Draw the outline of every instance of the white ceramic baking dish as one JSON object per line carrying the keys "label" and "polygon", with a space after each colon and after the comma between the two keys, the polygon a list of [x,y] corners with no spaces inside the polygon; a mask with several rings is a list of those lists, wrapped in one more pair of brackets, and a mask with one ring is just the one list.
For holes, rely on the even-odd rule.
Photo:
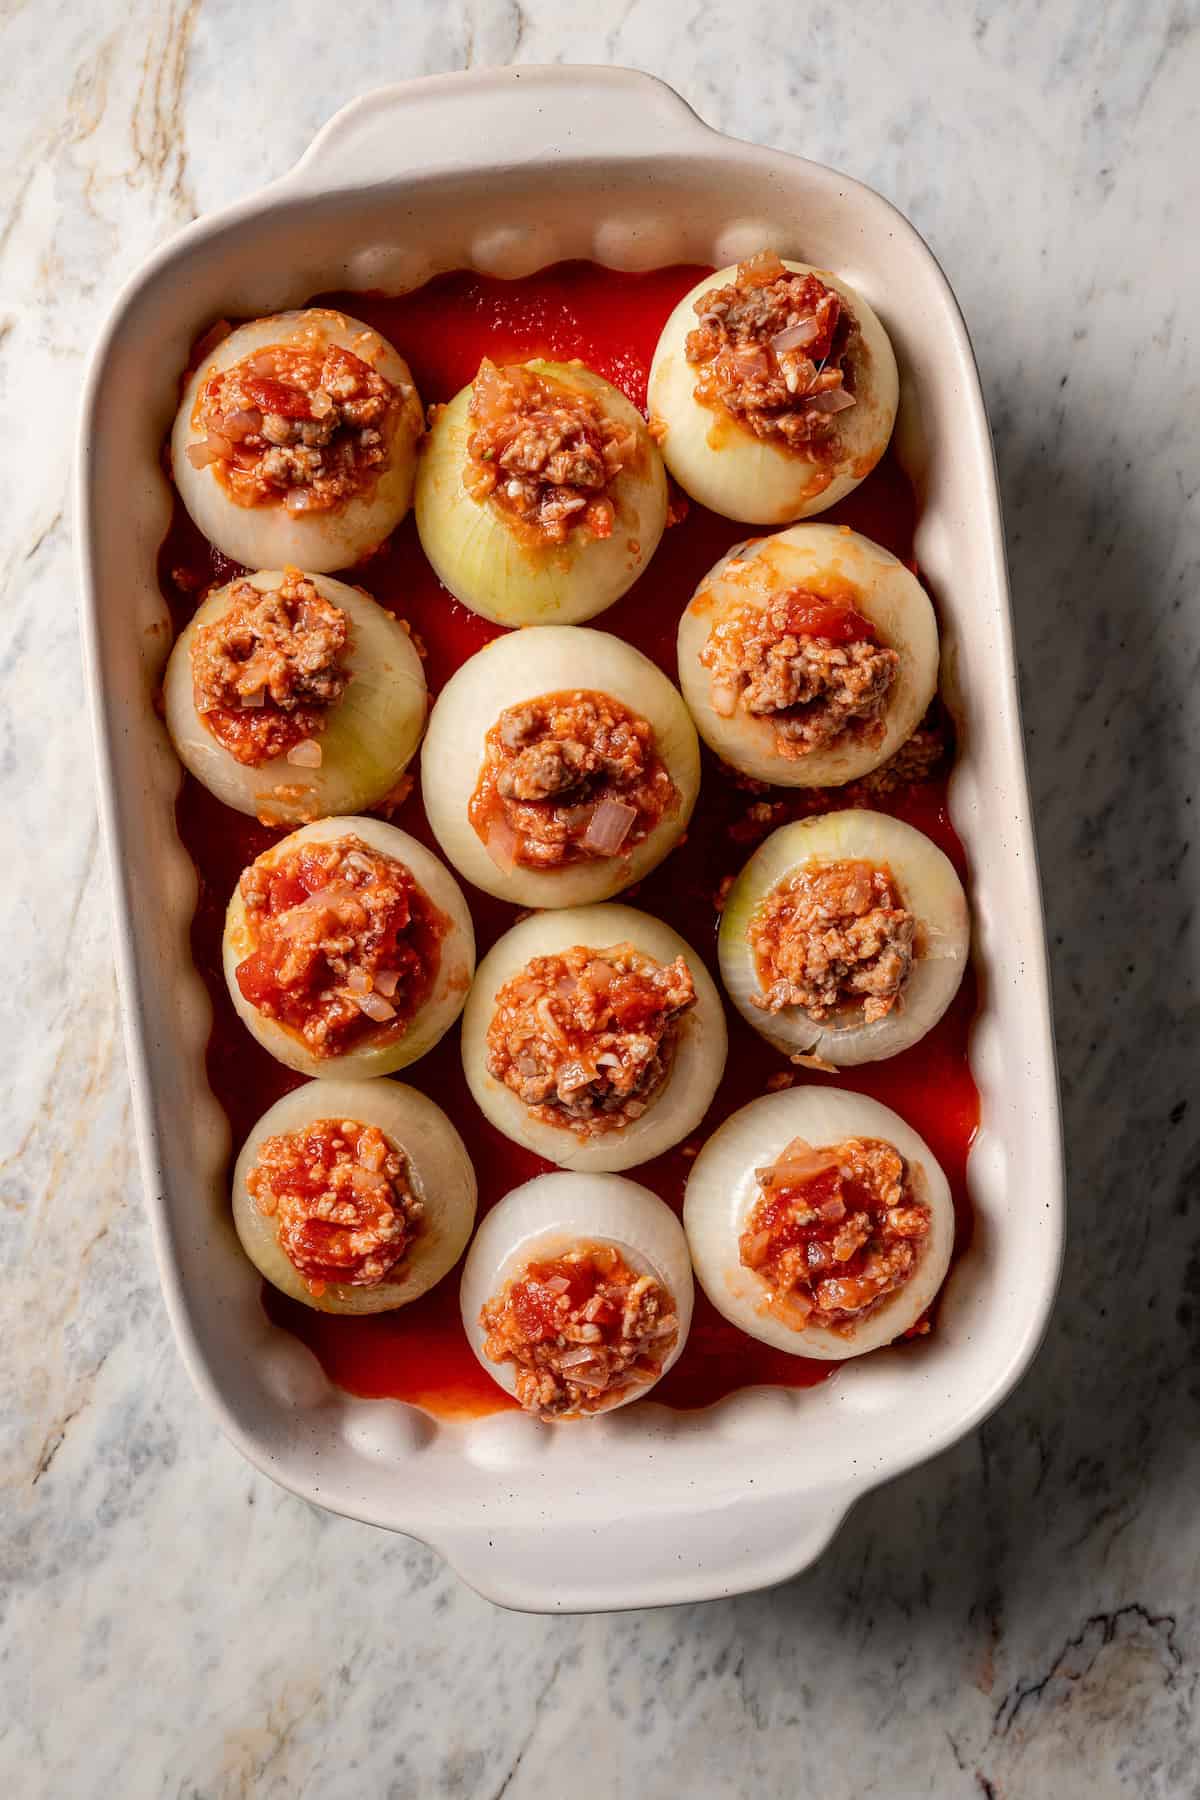
{"label": "white ceramic baking dish", "polygon": [[[915,231],[879,196],[826,168],[714,134],[662,83],[624,70],[545,68],[438,77],[380,90],[338,114],[291,173],[259,195],[191,226],[153,257],[122,293],[92,361],[83,408],[78,474],[84,629],[137,1133],[166,1304],[190,1375],[236,1445],[264,1472],[313,1503],[425,1539],[485,1596],[526,1609],[599,1609],[688,1600],[751,1589],[795,1573],[818,1555],[857,1496],[961,1438],[1007,1395],[1034,1355],[1055,1293],[1062,1242],[1061,1146],[1042,923],[1019,722],[1001,527],[990,438],[968,336],[945,278]],[[748,1390],[703,1413],[677,1414],[648,1402],[579,1429],[545,1429],[523,1415],[445,1424],[401,1403],[361,1401],[331,1386],[309,1351],[265,1319],[257,1274],[238,1249],[223,1188],[229,1129],[204,1080],[209,1004],[188,952],[196,880],[172,820],[179,771],[151,703],[170,637],[154,564],[171,505],[158,457],[190,342],[215,316],[263,314],[333,288],[404,290],[455,266],[515,277],[567,256],[638,270],[680,261],[726,264],[764,244],[841,273],[870,299],[890,330],[904,376],[898,447],[921,495],[918,559],[940,606],[961,750],[951,789],[952,816],[969,852],[982,1005],[970,1050],[984,1121],[968,1169],[977,1226],[970,1250],[952,1272],[936,1335],[919,1355],[881,1352],[813,1391]]]}

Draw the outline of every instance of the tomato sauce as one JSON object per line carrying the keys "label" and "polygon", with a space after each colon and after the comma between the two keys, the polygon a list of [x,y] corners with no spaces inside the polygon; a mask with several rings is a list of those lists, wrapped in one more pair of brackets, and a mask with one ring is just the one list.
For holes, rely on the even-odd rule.
{"label": "tomato sauce", "polygon": [[[511,283],[457,272],[399,299],[357,294],[325,296],[315,303],[344,309],[378,329],[408,359],[424,404],[447,400],[472,378],[485,353],[498,362],[532,357],[581,358],[643,407],[652,351],[670,310],[705,271],[679,266],[636,276],[572,262]],[[454,1271],[428,1295],[394,1313],[355,1318],[318,1314],[264,1285],[264,1304],[271,1319],[312,1347],[332,1381],[358,1395],[409,1400],[443,1416],[501,1410],[514,1404],[479,1366],[462,1333]],[[178,828],[200,874],[191,948],[215,1008],[207,1062],[210,1085],[229,1116],[236,1150],[265,1109],[302,1079],[275,1062],[237,1021],[221,974],[221,933],[226,903],[245,865],[283,834],[225,808],[188,775],[177,803]],[[738,872],[759,842],[780,823],[840,804],[838,797],[793,790],[750,791],[705,751],[701,798],[685,841],[625,899],[670,922],[716,971],[717,894],[723,879]],[[977,991],[970,969],[957,997],[940,1024],[916,1046],[888,1060],[828,1076],[801,1070],[796,1079],[863,1091],[897,1110],[926,1140],[945,1170],[955,1197],[958,1254],[971,1234],[964,1165],[979,1118],[979,1098],[965,1058]],[[593,623],[634,643],[675,679],[675,635],[682,608],[709,567],[748,531],[689,502],[633,590]],[[441,587],[422,555],[411,515],[381,550],[353,571],[352,579],[409,621],[427,650],[426,673],[434,696],[464,659],[500,633],[460,605]],[[690,1339],[680,1360],[655,1390],[655,1399],[680,1409],[700,1408],[751,1384],[806,1387],[829,1377],[837,1366],[791,1356],[751,1339],[723,1320],[698,1289]],[[501,1136],[474,1107],[461,1069],[457,1029],[400,1077],[438,1100],[464,1136],[479,1178],[481,1214],[515,1186],[551,1166]],[[679,1210],[692,1156],[717,1126],[790,1067],[728,1006],[730,1049],[726,1077],[707,1117],[690,1141],[631,1173]],[[915,503],[910,483],[890,451],[857,491],[821,517],[863,532],[911,564]],[[200,591],[238,570],[201,538],[178,503],[160,555],[160,581],[178,630],[192,614]],[[928,833],[965,877],[965,856],[947,815],[945,773],[870,801]],[[468,888],[481,957],[515,918],[515,908]],[[422,809],[419,781],[393,820],[436,850]],[[768,823],[750,813],[763,798],[772,804]]]}

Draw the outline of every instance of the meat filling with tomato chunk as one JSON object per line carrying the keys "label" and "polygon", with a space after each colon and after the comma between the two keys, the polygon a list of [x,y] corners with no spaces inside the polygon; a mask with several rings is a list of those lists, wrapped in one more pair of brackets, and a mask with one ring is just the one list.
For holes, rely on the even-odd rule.
{"label": "meat filling with tomato chunk", "polygon": [[636,462],[640,449],[635,428],[609,418],[590,395],[522,366],[498,367],[485,358],[474,381],[468,413],[471,428],[463,479],[468,492],[478,501],[491,500],[504,516],[531,543],[562,545],[573,530],[594,539],[610,537],[616,514],[610,490],[619,473]]}
{"label": "meat filling with tomato chunk", "polygon": [[246,1183],[259,1214],[274,1220],[278,1243],[316,1297],[330,1284],[372,1287],[392,1277],[417,1234],[423,1208],[410,1183],[407,1159],[375,1126],[334,1119],[316,1121],[302,1129],[269,1137],[261,1144]]}
{"label": "meat filling with tomato chunk", "polygon": [[599,950],[579,946],[558,954],[534,958],[499,990],[487,1036],[488,1073],[511,1089],[538,1120],[572,1130],[583,1139],[624,1127],[642,1115],[669,1073],[681,1018],[697,999],[692,976],[682,955],[666,966],[625,942]]}
{"label": "meat filling with tomato chunk", "polygon": [[786,1007],[799,1007],[817,1023],[857,1013],[865,1024],[885,1017],[898,1004],[913,964],[915,920],[903,904],[891,871],[861,859],[805,866],[775,887],[760,906],[749,925],[749,938],[761,992],[750,996],[753,1005],[773,1014]]}
{"label": "meat filling with tomato chunk", "polygon": [[791,273],[775,253],[766,249],[738,267],[735,282],[702,294],[693,304],[700,324],[686,336],[685,359],[699,371],[693,392],[702,405],[725,412],[759,438],[812,460],[835,458],[841,452],[835,417],[855,404],[853,360],[849,353],[860,334],[842,296],[814,275]]}
{"label": "meat filling with tomato chunk", "polygon": [[739,706],[752,717],[765,719],[773,728],[777,753],[791,760],[851,739],[878,744],[884,735],[883,717],[899,663],[898,652],[880,645],[874,625],[847,600],[833,600],[800,588],[774,595],[765,606],[735,605],[716,623],[700,653],[700,661],[711,673],[711,700],[718,715],[731,718]]}
{"label": "meat filling with tomato chunk", "polygon": [[576,690],[546,695],[505,710],[487,734],[484,766],[469,808],[470,822],[498,865],[507,872],[515,865],[540,869],[628,853],[644,840],[678,799],[678,793],[657,752],[653,727],[608,694]]}
{"label": "meat filling with tomato chunk", "polygon": [[429,996],[439,968],[442,941],[450,924],[403,864],[350,834],[331,843],[307,843],[277,862],[258,860],[243,873],[240,888],[255,949],[235,970],[239,991],[262,1015],[297,1033],[313,1056],[334,1057],[356,1048],[381,1045],[400,1036]]}
{"label": "meat filling with tomato chunk", "polygon": [[196,468],[211,467],[236,503],[249,507],[279,502],[295,513],[331,510],[373,487],[386,462],[401,398],[398,389],[361,357],[337,344],[325,346],[314,340],[311,345],[283,344],[268,346],[209,376],[200,389],[193,418],[201,438],[187,448],[189,459]]}
{"label": "meat filling with tomato chunk", "polygon": [[929,1207],[915,1196],[908,1166],[894,1147],[882,1140],[853,1138],[818,1150],[802,1139],[792,1140],[772,1165],[756,1170],[759,1194],[739,1241],[740,1263],[755,1272],[770,1289],[765,1308],[794,1329],[816,1326],[852,1336],[856,1326],[911,1278],[932,1220]]}
{"label": "meat filling with tomato chunk", "polygon": [[309,766],[320,766],[321,748],[314,740],[324,727],[328,711],[341,697],[349,678],[342,659],[350,637],[347,615],[323,597],[315,585],[298,570],[288,568],[279,587],[264,591],[246,579],[233,583],[229,606],[219,619],[196,628],[190,651],[194,701],[197,713],[211,734],[241,763],[252,767],[305,746],[304,754],[292,759]]}
{"label": "meat filling with tomato chunk", "polygon": [[674,1297],[655,1277],[634,1271],[615,1247],[598,1243],[580,1246],[557,1258],[532,1262],[482,1307],[480,1322],[486,1333],[483,1350],[492,1362],[513,1364],[516,1370],[516,1396],[522,1407],[546,1419],[567,1418],[596,1412],[657,1379],[678,1337],[679,1325]]}

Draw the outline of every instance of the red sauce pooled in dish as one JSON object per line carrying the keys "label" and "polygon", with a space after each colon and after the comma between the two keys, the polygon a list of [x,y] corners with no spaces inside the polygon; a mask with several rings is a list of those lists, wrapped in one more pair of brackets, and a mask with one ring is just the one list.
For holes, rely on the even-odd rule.
{"label": "red sauce pooled in dish", "polygon": [[[512,283],[458,272],[400,298],[334,295],[321,303],[350,309],[402,349],[424,402],[446,401],[473,379],[484,354],[498,362],[579,357],[644,408],[648,368],[664,319],[707,270],[678,266],[638,276],[569,262]],[[685,840],[629,899],[679,930],[716,975],[715,935],[722,889],[775,825],[853,803],[890,812],[928,834],[966,878],[966,860],[945,808],[952,733],[939,709],[887,770],[840,790],[765,790],[736,780],[705,751],[701,797]],[[693,1154],[727,1116],[768,1089],[800,1080],[863,1092],[894,1108],[921,1134],[947,1174],[956,1205],[958,1254],[970,1240],[971,1214],[965,1183],[966,1154],[978,1124],[978,1095],[965,1058],[977,995],[971,968],[943,1020],[916,1046],[886,1061],[829,1075],[796,1072],[728,1007],[729,1063],[720,1091],[695,1138],[632,1172],[679,1212]],[[431,1292],[395,1313],[340,1319],[294,1303],[264,1284],[264,1305],[273,1320],[311,1346],[332,1380],[357,1395],[406,1399],[443,1416],[476,1415],[516,1406],[480,1366],[463,1333],[454,1271]],[[198,867],[200,888],[191,944],[215,1010],[207,1073],[240,1144],[268,1105],[301,1082],[253,1041],[233,1012],[220,967],[224,906],[245,865],[283,834],[227,810],[187,776],[176,808],[180,832]],[[745,536],[745,528],[694,505],[665,536],[643,578],[603,616],[603,628],[632,642],[674,679],[678,616],[708,570]],[[747,1385],[802,1387],[830,1378],[838,1366],[780,1352],[737,1331],[698,1292],[685,1353],[654,1389],[655,1401],[683,1409],[704,1407]],[[499,629],[451,600],[421,554],[411,515],[382,550],[354,572],[354,580],[409,621],[428,647],[427,674],[435,694],[466,657],[499,635]],[[462,1133],[478,1173],[480,1215],[511,1189],[550,1166],[502,1137],[477,1113],[463,1075],[456,1031],[404,1074],[446,1109]],[[870,536],[912,567],[915,506],[911,485],[890,450],[862,486],[822,517]],[[179,505],[160,556],[160,579],[178,629],[191,617],[198,592],[239,572],[202,540]],[[472,892],[471,902],[481,956],[515,920],[513,907]],[[395,817],[398,824],[434,849],[417,786]]]}

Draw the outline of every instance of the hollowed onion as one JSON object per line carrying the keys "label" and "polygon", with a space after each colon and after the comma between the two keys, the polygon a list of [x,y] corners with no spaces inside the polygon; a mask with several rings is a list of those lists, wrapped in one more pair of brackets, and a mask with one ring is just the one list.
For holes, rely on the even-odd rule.
{"label": "hollowed onion", "polygon": [[281,1063],[306,1075],[327,1079],[386,1075],[414,1062],[435,1045],[461,1012],[474,972],[475,952],[473,924],[465,900],[453,876],[430,851],[406,833],[373,817],[326,818],[290,834],[258,857],[258,864],[275,865],[306,844],[335,842],[346,836],[358,836],[368,847],[403,864],[436,908],[451,921],[441,941],[438,971],[430,994],[399,1036],[386,1039],[387,1023],[379,1024],[377,1037],[332,1057],[319,1058],[312,1053],[297,1032],[264,1015],[244,997],[236,979],[237,968],[254,950],[255,944],[239,885],[229,901],[223,939],[223,966],[232,1004],[251,1034]]}
{"label": "hollowed onion", "polygon": [[[924,834],[889,815],[852,808],[784,825],[767,838],[743,870],[729,894],[720,922],[719,956],[722,979],[733,1003],[755,1030],[786,1053],[812,1055],[837,1067],[847,1067],[893,1055],[921,1039],[945,1012],[962,981],[969,947],[969,913],[963,888],[948,857]],[[771,1014],[754,1005],[750,997],[761,989],[748,934],[754,915],[769,893],[805,866],[860,860],[890,869],[903,904],[916,919],[916,949],[912,968],[897,1003],[887,1015],[870,1023],[840,1023],[836,1016],[819,1023],[797,1006]]]}
{"label": "hollowed onion", "polygon": [[[390,1310],[415,1300],[441,1280],[457,1261],[470,1237],[476,1210],[476,1178],[465,1145],[445,1113],[434,1102],[410,1086],[386,1081],[337,1080],[307,1083],[284,1096],[258,1121],[239,1155],[233,1178],[233,1217],[243,1247],[262,1275],[281,1291],[317,1311],[344,1314],[364,1314]],[[332,1283],[317,1297],[278,1242],[275,1219],[261,1213],[247,1187],[247,1178],[267,1137],[301,1131],[319,1121],[332,1119],[377,1127],[406,1158],[408,1180],[423,1209],[414,1240],[396,1270],[375,1287]]]}
{"label": "hollowed onion", "polygon": [[[325,711],[323,730],[307,745],[254,767],[240,764],[203,723],[194,704],[190,650],[198,627],[214,623],[231,607],[234,582],[219,589],[203,602],[176,642],[167,665],[163,686],[166,724],[181,762],[223,803],[274,824],[297,823],[330,814],[353,813],[379,804],[393,788],[418,747],[428,710],[423,665],[404,627],[363,591],[322,575],[309,576],[321,595],[348,615],[349,640],[340,662],[350,678],[339,700]],[[281,571],[259,571],[244,578],[263,592],[280,586]]]}
{"label": "hollowed onion", "polygon": [[[712,749],[734,767],[756,779],[783,786],[836,786],[858,778],[890,758],[916,729],[936,690],[939,654],[937,624],[930,601],[914,575],[890,553],[863,536],[832,525],[798,524],[783,532],[736,546],[703,578],[681,619],[677,638],[680,685],[699,732]],[[899,659],[883,716],[884,733],[878,743],[857,735],[795,758],[779,754],[771,715],[751,716],[736,693],[715,693],[713,673],[699,661],[712,630],[735,609],[766,606],[774,596],[797,587],[834,599],[846,599],[875,627],[880,645],[898,652]]]}
{"label": "hollowed onion", "polygon": [[[660,1376],[673,1366],[684,1348],[691,1322],[693,1299],[692,1271],[683,1229],[672,1210],[645,1187],[616,1174],[553,1173],[539,1176],[510,1192],[483,1218],[467,1257],[460,1286],[463,1327],[482,1367],[508,1394],[515,1394],[516,1372],[512,1364],[492,1362],[483,1352],[484,1332],[478,1319],[484,1303],[535,1260],[550,1260],[582,1245],[614,1245],[634,1272],[652,1275],[674,1299],[679,1328],[675,1343],[664,1360]],[[653,1384],[645,1383],[621,1393],[605,1410],[613,1410],[643,1397]]]}
{"label": "hollowed onion", "polygon": [[617,509],[610,537],[594,538],[581,528],[571,529],[564,544],[529,545],[516,534],[492,499],[474,500],[462,482],[471,425],[467,414],[472,388],[464,388],[436,417],[421,453],[414,506],[422,547],[442,582],[461,602],[480,615],[505,625],[578,624],[607,608],[632,585],[656,549],[666,523],[667,489],[662,459],[638,411],[619,390],[582,364],[533,361],[526,365],[536,373],[594,398],[604,412],[635,432],[638,444],[637,460],[618,474],[607,493]]}
{"label": "hollowed onion", "polygon": [[[470,658],[447,683],[434,705],[422,755],[422,788],[429,821],[444,853],[461,875],[486,891],[525,907],[573,906],[603,900],[643,877],[665,857],[687,827],[699,788],[700,768],[696,732],[679,692],[651,661],[622,640],[592,629],[549,627],[503,635]],[[657,752],[678,791],[678,800],[641,842],[615,856],[578,862],[556,869],[531,869],[512,863],[499,844],[489,850],[467,815],[485,760],[485,736],[504,709],[547,695],[575,689],[597,691],[611,696],[654,727]]]}
{"label": "hollowed onion", "polygon": [[898,402],[898,375],[890,339],[864,296],[831,272],[785,259],[785,268],[797,274],[813,274],[843,297],[860,330],[849,356],[853,365],[855,405],[837,416],[840,449],[835,459],[798,454],[756,437],[723,409],[704,406],[693,395],[698,370],[685,359],[685,339],[699,323],[693,304],[704,293],[735,281],[736,266],[706,277],[678,303],[659,338],[649,378],[648,401],[651,419],[666,427],[661,449],[669,472],[692,498],[728,518],[762,524],[779,524],[819,513],[849,494],[880,460],[890,439]]}
{"label": "hollowed onion", "polygon": [[[393,346],[364,323],[328,309],[310,309],[276,314],[240,326],[211,349],[187,381],[171,436],[171,469],[182,501],[198,527],[226,556],[250,568],[296,567],[324,573],[349,567],[379,545],[403,518],[411,502],[418,440],[424,415],[408,365]],[[202,386],[212,373],[226,370],[253,354],[279,345],[322,351],[335,344],[355,354],[394,386],[399,400],[387,459],[371,486],[329,510],[293,510],[283,499],[244,507],[230,496],[205,448],[205,435],[192,418]]]}
{"label": "hollowed onion", "polygon": [[[922,1138],[892,1110],[865,1096],[838,1089],[814,1086],[787,1090],[756,1099],[731,1116],[705,1144],[691,1169],[685,1194],[684,1223],[697,1279],[717,1310],[744,1332],[787,1353],[828,1360],[848,1359],[884,1346],[914,1326],[932,1302],[945,1277],[954,1239],[954,1205],[944,1173]],[[818,1151],[856,1137],[878,1139],[893,1146],[905,1160],[914,1197],[930,1208],[930,1229],[921,1242],[916,1266],[906,1283],[864,1316],[849,1335],[816,1325],[792,1326],[763,1307],[771,1292],[761,1276],[741,1263],[739,1241],[761,1192],[755,1171],[773,1163],[794,1139],[801,1138]]]}

